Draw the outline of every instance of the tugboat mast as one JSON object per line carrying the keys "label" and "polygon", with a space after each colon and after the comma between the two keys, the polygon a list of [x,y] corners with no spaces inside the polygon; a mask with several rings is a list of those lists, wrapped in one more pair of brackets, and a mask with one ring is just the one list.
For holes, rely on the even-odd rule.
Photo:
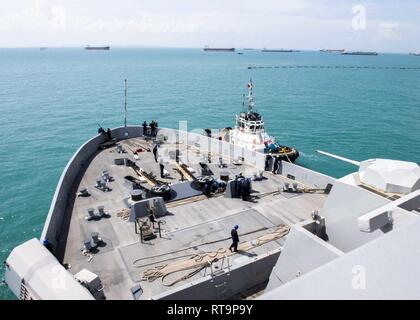
{"label": "tugboat mast", "polygon": [[247,85],[248,87],[248,112],[254,111],[253,110],[254,102],[252,90],[253,88],[252,78],[250,78],[250,80]]}

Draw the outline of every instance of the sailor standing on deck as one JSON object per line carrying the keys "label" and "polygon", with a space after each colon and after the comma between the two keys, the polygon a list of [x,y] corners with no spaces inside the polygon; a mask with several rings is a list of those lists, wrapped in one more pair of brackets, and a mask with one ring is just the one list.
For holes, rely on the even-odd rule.
{"label": "sailor standing on deck", "polygon": [[279,161],[280,161],[279,157],[275,157],[274,160],[273,170],[272,172],[273,174],[277,174],[278,173],[279,165]]}
{"label": "sailor standing on deck", "polygon": [[156,125],[154,120],[152,120],[152,121],[149,125],[151,129],[151,135],[154,136],[155,136]]}
{"label": "sailor standing on deck", "polygon": [[147,123],[145,120],[142,125],[143,127],[143,136],[146,136],[147,134]]}
{"label": "sailor standing on deck", "polygon": [[158,148],[158,144],[156,143],[153,148],[153,152],[154,156],[156,162],[158,162],[157,157]]}
{"label": "sailor standing on deck", "polygon": [[164,178],[164,168],[163,159],[161,158],[160,157],[159,162],[160,170],[161,178]]}
{"label": "sailor standing on deck", "polygon": [[237,248],[239,241],[239,237],[237,231],[237,229],[240,227],[237,225],[235,225],[233,229],[231,231],[232,243],[230,247],[229,248],[230,251],[232,251],[232,247],[234,249],[233,252],[237,252]]}

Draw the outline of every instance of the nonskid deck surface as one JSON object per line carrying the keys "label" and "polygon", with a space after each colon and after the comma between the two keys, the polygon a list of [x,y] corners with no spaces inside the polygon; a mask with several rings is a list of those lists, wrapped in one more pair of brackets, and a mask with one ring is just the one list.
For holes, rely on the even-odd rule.
{"label": "nonskid deck surface", "polygon": [[[159,265],[180,259],[186,259],[194,253],[209,252],[230,246],[231,241],[222,239],[229,238],[231,229],[235,224],[239,224],[240,241],[252,240],[272,230],[279,224],[291,225],[309,218],[312,210],[321,208],[326,198],[325,194],[276,194],[279,185],[288,179],[281,176],[264,173],[267,179],[252,182],[253,194],[258,197],[252,202],[218,196],[209,198],[202,196],[167,204],[168,214],[162,218],[162,238],[158,237],[145,243],[140,243],[138,234],[136,234],[134,224],[122,219],[117,213],[129,206],[128,200],[131,191],[123,178],[128,175],[138,177],[130,167],[114,165],[114,159],[126,157],[132,160],[135,147],[147,146],[148,142],[141,138],[134,138],[122,142],[128,153],[119,155],[114,148],[101,151],[92,160],[79,184],[79,188],[86,187],[92,196],[76,198],[73,208],[63,263],[69,265],[69,271],[74,274],[85,268],[99,275],[104,286],[105,295],[109,299],[134,299],[131,290],[137,283],[141,285],[143,292],[140,299],[148,299],[169,289],[160,279],[150,282],[140,280],[144,270]],[[152,152],[140,152],[136,164],[147,172],[153,172],[159,179],[172,183],[179,183],[181,175],[172,169],[177,167],[174,160],[166,159],[165,168],[172,176],[168,179],[160,179],[159,174],[159,166],[155,161]],[[257,255],[279,248],[284,243],[284,239],[270,242],[241,254],[235,254],[229,258],[230,264],[251,259]],[[98,232],[105,243],[90,259],[82,254],[81,250],[84,241],[90,238],[92,232]],[[103,170],[107,170],[114,181],[109,183],[110,192],[104,192],[93,187]],[[224,159],[229,166],[222,171],[229,171],[231,178],[242,171],[246,175],[256,173],[256,169],[249,165],[236,166]],[[110,217],[89,221],[85,220],[88,208],[96,208],[102,205]],[[219,177],[218,154],[212,154],[212,163],[208,165],[216,177]],[[184,155],[188,154],[190,158],[202,156],[193,148],[180,146]],[[201,271],[188,280],[179,282],[170,288],[185,284],[204,275]],[[173,274],[167,279],[169,283],[184,274]],[[196,170],[199,176],[200,165],[187,163]],[[135,266],[133,261],[142,258]],[[168,146],[163,144],[161,152]]]}

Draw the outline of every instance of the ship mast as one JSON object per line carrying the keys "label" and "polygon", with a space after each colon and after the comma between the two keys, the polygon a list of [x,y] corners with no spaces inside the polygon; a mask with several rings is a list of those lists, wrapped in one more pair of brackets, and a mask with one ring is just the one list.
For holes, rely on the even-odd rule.
{"label": "ship mast", "polygon": [[127,79],[124,80],[125,84],[125,95],[124,112],[124,127],[127,127]]}
{"label": "ship mast", "polygon": [[247,87],[248,85],[248,112],[254,111],[253,110],[254,102],[252,90],[253,89],[252,78],[250,78],[250,82],[249,80]]}

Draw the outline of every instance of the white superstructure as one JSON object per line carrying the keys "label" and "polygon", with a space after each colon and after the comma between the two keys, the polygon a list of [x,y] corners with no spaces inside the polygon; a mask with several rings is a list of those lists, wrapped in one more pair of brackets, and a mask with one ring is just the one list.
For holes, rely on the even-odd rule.
{"label": "white superstructure", "polygon": [[365,184],[369,185],[389,193],[408,194],[420,188],[420,167],[415,163],[411,162],[383,159],[372,159],[361,162],[359,172],[360,181]]}
{"label": "white superstructure", "polygon": [[34,238],[14,248],[5,263],[6,269],[5,276],[5,280],[12,292],[22,300],[93,300],[94,298],[85,287],[81,286],[79,282],[75,279],[39,240]]}
{"label": "white superstructure", "polygon": [[420,224],[420,190],[418,184],[420,177],[417,163],[384,159],[372,159],[359,162],[324,152],[320,153],[359,166],[359,170],[335,181],[327,199],[323,206],[312,219],[293,226],[272,274],[264,294],[259,299],[379,299],[419,299],[419,251],[418,247]]}

